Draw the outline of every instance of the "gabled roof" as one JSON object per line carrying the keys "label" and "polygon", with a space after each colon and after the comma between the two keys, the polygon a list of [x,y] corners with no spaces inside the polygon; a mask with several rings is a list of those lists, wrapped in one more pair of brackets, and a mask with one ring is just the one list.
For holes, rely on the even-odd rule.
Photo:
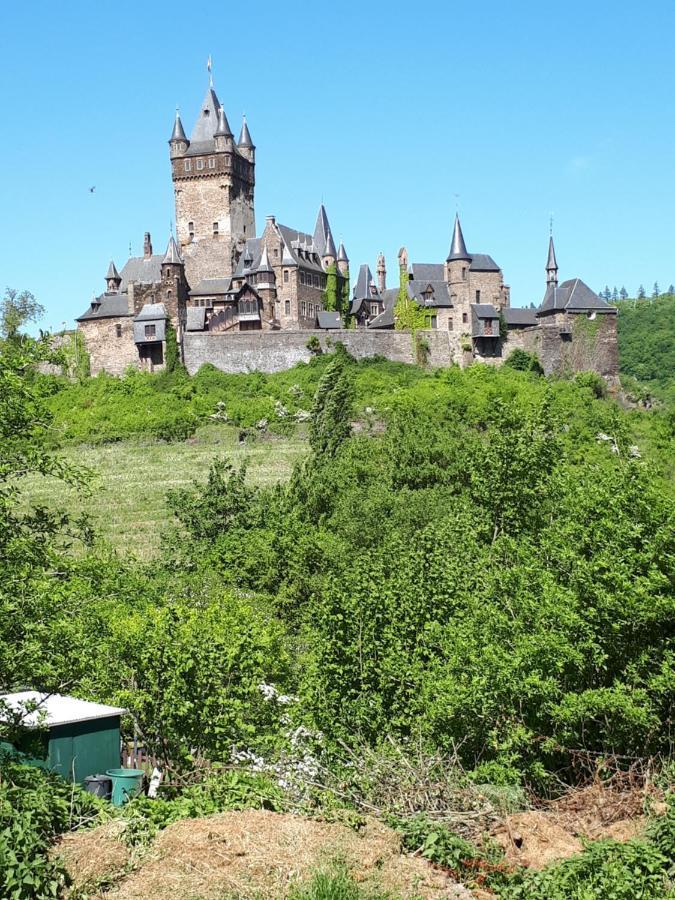
{"label": "gabled roof", "polygon": [[190,138],[190,143],[204,143],[213,141],[214,135],[216,131],[218,123],[218,111],[220,108],[220,103],[212,87],[209,87],[207,91],[203,102],[200,108],[200,112],[192,131]]}
{"label": "gabled roof", "polygon": [[159,283],[161,280],[161,266],[163,259],[162,254],[155,254],[149,257],[140,256],[138,257],[131,257],[124,266],[121,273],[122,279],[122,289],[125,291],[130,281],[138,282],[146,284],[151,283]]}
{"label": "gabled roof", "polygon": [[360,266],[356,283],[353,289],[352,301],[369,300],[380,300],[380,294],[370,269],[366,263]]}
{"label": "gabled roof", "polygon": [[397,288],[393,288],[384,290],[382,297],[384,310],[368,324],[368,328],[393,328],[395,324],[394,310],[399,292]]}
{"label": "gabled roof", "polygon": [[471,308],[479,319],[499,319],[499,311],[491,304],[476,303],[478,304],[471,304]]}
{"label": "gabled roof", "polygon": [[549,313],[564,311],[573,313],[578,312],[594,311],[603,313],[616,314],[616,309],[605,302],[580,279],[576,278],[565,281],[558,286],[548,285],[544,299],[536,314],[540,316]]}

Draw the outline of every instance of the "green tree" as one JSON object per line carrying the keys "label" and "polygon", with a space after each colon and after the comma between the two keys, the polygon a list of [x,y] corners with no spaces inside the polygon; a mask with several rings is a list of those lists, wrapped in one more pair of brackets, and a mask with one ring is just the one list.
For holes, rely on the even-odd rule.
{"label": "green tree", "polygon": [[345,360],[345,352],[338,347],[331,359],[319,383],[315,397],[309,435],[310,445],[316,457],[321,459],[333,457],[338,449],[351,433],[351,414],[353,403],[353,388]]}
{"label": "green tree", "polygon": [[25,290],[19,293],[16,289],[7,288],[4,297],[0,303],[0,336],[9,339],[14,339],[19,336],[22,328],[28,323],[37,321],[44,316],[45,309],[36,299],[33,294]]}

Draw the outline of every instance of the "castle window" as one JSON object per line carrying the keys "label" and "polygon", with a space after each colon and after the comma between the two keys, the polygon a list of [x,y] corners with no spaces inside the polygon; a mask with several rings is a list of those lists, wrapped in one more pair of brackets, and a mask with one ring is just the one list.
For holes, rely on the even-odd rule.
{"label": "castle window", "polygon": [[433,315],[431,318],[431,328],[433,329],[437,329],[437,315]]}
{"label": "castle window", "polygon": [[319,279],[318,275],[314,275],[313,278],[313,283],[314,287],[319,287]]}
{"label": "castle window", "polygon": [[116,337],[121,339],[122,335],[122,325],[118,323],[115,326]]}
{"label": "castle window", "polygon": [[214,236],[218,236],[219,232],[219,223],[214,221],[213,226],[213,234]]}
{"label": "castle window", "polygon": [[278,248],[274,248],[273,253],[274,257],[277,258],[278,258]]}
{"label": "castle window", "polygon": [[467,313],[463,313],[462,316],[462,320],[463,324],[466,324],[468,321],[468,317]]}
{"label": "castle window", "polygon": [[300,282],[303,286],[305,283],[305,275],[303,271],[301,271],[300,274]]}
{"label": "castle window", "polygon": [[452,317],[451,316],[448,320],[448,330],[451,331],[454,329],[454,326]]}
{"label": "castle window", "polygon": [[301,313],[302,317],[306,317],[307,311],[307,305],[305,301],[301,301]]}
{"label": "castle window", "polygon": [[309,314],[309,318],[312,318],[314,315],[314,307],[312,303],[309,303],[309,308],[308,310]]}
{"label": "castle window", "polygon": [[170,299],[172,295],[172,292],[170,288],[168,291],[167,289],[167,299]]}
{"label": "castle window", "polygon": [[462,279],[465,280],[466,280],[467,267],[462,267]]}
{"label": "castle window", "polygon": [[285,304],[285,314],[286,316],[290,316],[291,309],[290,308],[290,301],[286,299]]}
{"label": "castle window", "polygon": [[214,169],[215,167],[215,158],[209,158],[208,161],[208,168],[210,169]]}
{"label": "castle window", "polygon": [[475,301],[476,303],[480,303],[480,290],[476,290],[475,295]]}
{"label": "castle window", "polygon": [[156,337],[156,326],[153,324],[145,325],[145,337]]}
{"label": "castle window", "polygon": [[184,171],[187,172],[191,171],[191,160],[188,159],[184,161]]}
{"label": "castle window", "polygon": [[373,316],[377,315],[378,311],[378,306],[375,302],[370,305],[370,311]]}
{"label": "castle window", "polygon": [[204,160],[202,159],[197,159],[196,164],[197,171],[198,170],[203,170],[204,166]]}
{"label": "castle window", "polygon": [[287,283],[288,283],[289,279],[289,274],[288,270],[284,270],[283,277],[284,282]]}
{"label": "castle window", "polygon": [[188,226],[188,230],[190,239],[194,239],[194,223],[189,221]]}

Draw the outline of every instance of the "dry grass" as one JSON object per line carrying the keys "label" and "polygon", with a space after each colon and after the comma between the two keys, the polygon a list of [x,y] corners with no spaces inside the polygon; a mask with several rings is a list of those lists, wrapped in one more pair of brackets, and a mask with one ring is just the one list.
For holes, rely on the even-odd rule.
{"label": "dry grass", "polygon": [[223,425],[208,425],[199,430],[193,439],[178,443],[146,442],[122,442],[112,445],[69,447],[62,454],[71,462],[89,468],[94,474],[90,497],[84,497],[75,490],[54,480],[37,476],[24,480],[27,502],[72,512],[84,511],[90,515],[96,530],[117,549],[144,559],[151,558],[157,551],[161,532],[168,519],[165,497],[169,489],[182,487],[194,480],[204,480],[214,458],[224,456],[235,465],[248,458],[248,475],[253,483],[264,485],[288,478],[294,463],[306,450],[306,443],[298,437],[286,438],[264,437],[245,444],[238,443],[238,429]]}
{"label": "dry grass", "polygon": [[[342,825],[264,811],[228,812],[229,813],[175,823],[159,834],[153,846],[139,859],[137,867],[102,895],[120,900],[191,900],[221,900],[225,897],[252,898],[259,900],[282,900],[297,885],[308,881],[317,869],[328,867],[337,860],[346,866],[355,880],[365,888],[389,892],[395,897],[428,900],[435,898],[471,898],[470,892],[422,859],[401,853],[400,839],[395,832],[372,818],[357,832]],[[73,835],[63,849],[67,869],[78,865],[82,854],[76,850],[77,835]],[[91,841],[93,832],[82,839]]]}

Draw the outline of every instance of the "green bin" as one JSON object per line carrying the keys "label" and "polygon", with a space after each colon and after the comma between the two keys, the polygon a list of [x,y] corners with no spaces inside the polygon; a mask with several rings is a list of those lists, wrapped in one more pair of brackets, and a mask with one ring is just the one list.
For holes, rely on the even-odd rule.
{"label": "green bin", "polygon": [[112,779],[112,804],[116,806],[122,806],[130,799],[136,796],[140,793],[145,773],[141,770],[120,768],[106,770],[106,774]]}

